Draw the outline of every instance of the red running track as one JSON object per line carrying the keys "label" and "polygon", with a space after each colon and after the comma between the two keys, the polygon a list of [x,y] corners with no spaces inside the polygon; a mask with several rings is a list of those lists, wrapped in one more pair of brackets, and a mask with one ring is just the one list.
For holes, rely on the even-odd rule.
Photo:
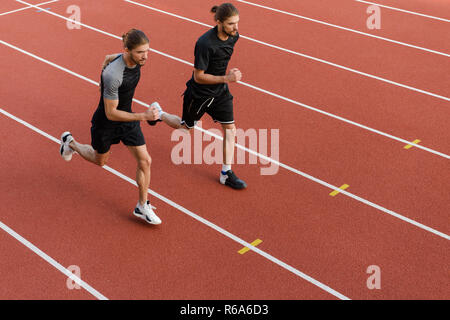
{"label": "red running track", "polygon": [[[163,219],[163,225],[152,229],[136,221],[129,213],[135,203],[136,188],[105,171],[77,159],[66,165],[56,154],[58,145],[7,118],[2,118],[2,135],[15,136],[2,149],[2,166],[8,169],[4,178],[5,213],[1,220],[65,265],[80,264],[83,279],[109,298],[182,299],[265,299],[329,299],[333,296],[253,253],[241,256],[236,252],[242,247],[153,197],[152,201]],[[151,188],[249,242],[261,237],[262,249],[349,297],[358,299],[399,298],[443,298],[449,294],[444,280],[449,259],[443,253],[449,244],[445,240],[342,195],[332,198],[328,196],[330,190],[283,169],[275,176],[259,176],[259,166],[235,166],[251,187],[242,193],[226,190],[217,183],[217,166],[174,166],[169,159],[174,142],[170,142],[171,130],[159,125],[155,128],[143,127],[154,163]],[[446,160],[419,150],[403,150],[402,145],[286,105],[277,100],[235,85],[232,89],[240,105],[263,105],[266,100],[276,108],[287,108],[286,114],[274,114],[268,110],[259,116],[249,108],[237,110],[240,128],[269,128],[280,128],[280,161],[334,184],[348,183],[356,194],[448,233],[446,213],[448,209],[444,191],[447,185]],[[0,54],[18,68],[18,72],[2,85],[3,109],[56,137],[69,127],[80,140],[89,142],[89,120],[98,98],[97,89],[92,85],[9,48],[3,46]],[[57,18],[29,11],[2,19],[16,29],[1,39],[95,80],[98,78],[98,66],[106,52],[121,51],[118,41],[88,30],[69,33]],[[190,67],[152,54],[152,62],[144,72],[136,97],[147,102],[161,98],[171,112],[178,113],[183,85],[190,73]],[[127,29],[127,25],[118,21],[111,25],[107,18],[117,7],[103,7],[102,16],[95,5],[90,9],[83,3],[84,22],[116,34]],[[131,157],[122,146],[113,149],[110,166],[132,178],[135,170]],[[378,291],[367,290],[365,269],[372,264],[380,265],[383,273],[383,289]],[[187,52],[164,43],[157,47],[157,38],[152,41],[158,49],[189,60],[194,39],[203,31],[196,26]],[[14,208],[21,200],[37,210],[26,224]],[[156,15],[151,21],[177,26],[181,23]],[[51,5],[53,12],[65,13],[65,3]],[[290,120],[305,113],[302,129]],[[22,146],[21,162],[9,155],[17,153],[17,144]],[[53,26],[51,51],[47,43],[49,26]],[[145,16],[154,15],[146,11],[136,10],[132,14]],[[182,36],[179,40],[181,49],[189,45]],[[250,60],[240,58],[245,68],[251,67]],[[95,24],[89,21],[89,14],[98,14]],[[90,43],[91,52],[79,48],[85,43]],[[263,54],[271,54],[250,45],[245,51],[261,50]],[[354,148],[349,156],[346,145],[350,142]],[[34,166],[26,165],[31,154]],[[337,132],[340,139],[328,141]],[[417,171],[419,162],[427,169]],[[54,215],[64,207],[64,215]],[[205,121],[204,127],[209,128],[212,123]],[[7,192],[13,184],[15,193]],[[300,143],[296,137],[306,137]]]}

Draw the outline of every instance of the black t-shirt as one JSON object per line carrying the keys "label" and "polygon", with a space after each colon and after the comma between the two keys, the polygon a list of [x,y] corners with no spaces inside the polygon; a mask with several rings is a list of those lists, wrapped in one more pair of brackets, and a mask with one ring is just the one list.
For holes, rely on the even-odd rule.
{"label": "black t-shirt", "polygon": [[[237,32],[236,36],[229,36],[225,42],[217,37],[217,25],[204,34],[197,40],[194,53],[195,57],[194,66],[197,69],[206,71],[205,73],[217,76],[222,76],[226,74],[227,67],[233,53],[234,47],[239,38],[239,34]],[[186,85],[191,86],[193,95],[196,97],[215,97],[221,95],[227,88],[227,84],[200,84],[195,82],[193,75]]]}
{"label": "black t-shirt", "polygon": [[102,127],[113,127],[125,124],[125,122],[108,120],[105,113],[104,98],[112,100],[119,100],[117,109],[131,113],[132,102],[135,90],[140,78],[140,70],[141,66],[137,65],[132,68],[127,67],[122,54],[116,58],[102,70],[101,79],[101,95],[98,107],[92,118],[92,124]]}

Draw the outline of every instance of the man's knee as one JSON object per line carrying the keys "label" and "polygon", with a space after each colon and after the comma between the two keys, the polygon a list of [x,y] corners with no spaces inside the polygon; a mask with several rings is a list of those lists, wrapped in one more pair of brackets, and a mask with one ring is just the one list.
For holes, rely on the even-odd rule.
{"label": "man's knee", "polygon": [[195,123],[194,121],[194,125],[190,127],[187,124],[187,123],[183,121],[183,122],[180,123],[179,129],[184,129],[188,131],[188,132],[192,131],[195,127]]}
{"label": "man's knee", "polygon": [[97,159],[95,163],[97,165],[101,167],[105,166],[107,162],[107,160],[99,159]]}
{"label": "man's knee", "polygon": [[102,167],[107,163],[109,156],[109,151],[108,153],[102,154],[95,153],[95,164]]}
{"label": "man's knee", "polygon": [[222,125],[224,132],[228,135],[235,136],[236,134],[236,127],[234,123],[230,124],[224,124]]}
{"label": "man's knee", "polygon": [[138,167],[143,170],[146,170],[150,168],[152,162],[152,158],[147,154],[146,156],[138,160]]}

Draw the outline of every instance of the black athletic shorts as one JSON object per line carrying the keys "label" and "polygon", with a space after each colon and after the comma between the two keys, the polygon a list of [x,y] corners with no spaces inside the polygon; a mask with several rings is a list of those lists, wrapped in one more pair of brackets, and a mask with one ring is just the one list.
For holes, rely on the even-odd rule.
{"label": "black athletic shorts", "polygon": [[229,124],[234,123],[233,106],[233,97],[227,88],[224,93],[217,97],[200,97],[198,98],[193,96],[191,87],[188,85],[184,93],[183,104],[182,124],[186,125],[189,128],[193,128],[195,124],[205,113],[209,114],[214,121],[224,124]]}
{"label": "black athletic shorts", "polygon": [[102,154],[108,152],[112,144],[117,144],[121,141],[128,146],[140,146],[145,144],[145,139],[140,126],[140,122],[139,121],[135,122],[130,122],[124,123],[112,128],[108,128],[97,126],[94,123],[91,128],[91,144],[93,148],[97,153]]}

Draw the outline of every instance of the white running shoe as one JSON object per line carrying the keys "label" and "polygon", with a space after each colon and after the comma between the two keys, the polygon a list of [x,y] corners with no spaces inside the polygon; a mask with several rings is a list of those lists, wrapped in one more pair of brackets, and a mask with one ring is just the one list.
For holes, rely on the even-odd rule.
{"label": "white running shoe", "polygon": [[161,220],[154,212],[148,200],[147,203],[143,206],[141,206],[139,202],[137,204],[133,212],[135,216],[140,218],[151,224],[157,225],[161,224]]}
{"label": "white running shoe", "polygon": [[74,152],[70,147],[69,144],[74,140],[71,133],[69,132],[64,132],[61,136],[60,153],[62,157],[65,161],[70,161]]}

